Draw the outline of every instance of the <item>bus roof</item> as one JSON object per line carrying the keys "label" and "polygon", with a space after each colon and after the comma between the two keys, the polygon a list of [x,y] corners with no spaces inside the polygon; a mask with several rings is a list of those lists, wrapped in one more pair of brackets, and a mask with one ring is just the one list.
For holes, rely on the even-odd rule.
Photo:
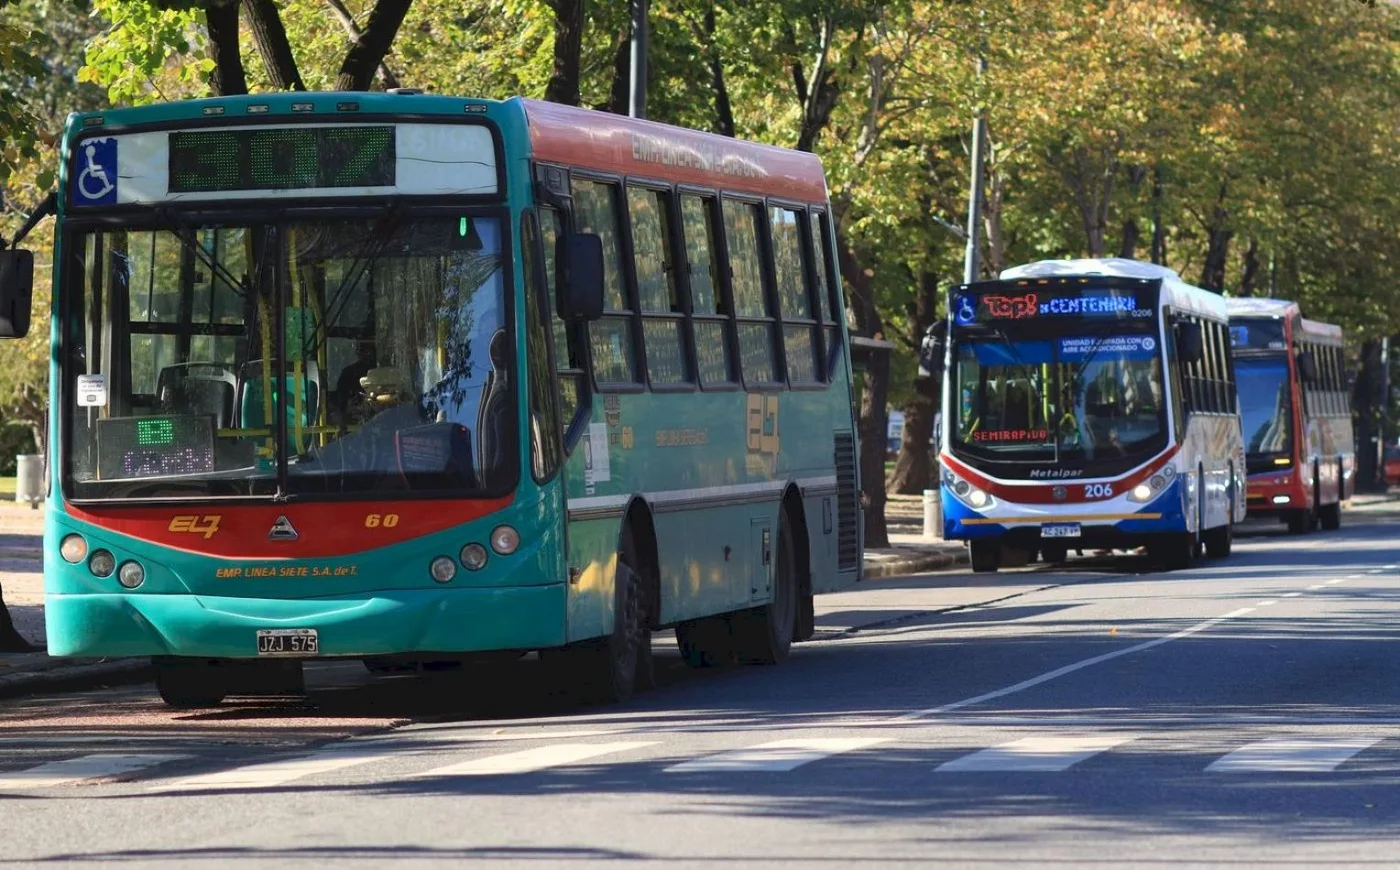
{"label": "bus roof", "polygon": [[1299,311],[1296,303],[1289,300],[1283,300],[1268,298],[1231,298],[1227,300],[1227,310],[1231,317],[1266,317],[1283,318]]}
{"label": "bus roof", "polygon": [[[1300,313],[1299,305],[1295,301],[1266,298],[1232,298],[1227,301],[1227,310],[1232,318],[1267,317],[1284,319]],[[1343,344],[1343,332],[1340,326],[1300,317],[1302,333],[1299,338],[1337,346]]]}
{"label": "bus roof", "polygon": [[826,202],[827,191],[821,163],[813,154],[587,109],[533,100],[521,100],[526,114],[535,159],[627,176],[650,177],[812,203]]}
{"label": "bus roof", "polygon": [[1106,276],[1161,281],[1161,302],[1177,309],[1211,316],[1222,320],[1227,318],[1224,298],[1218,294],[1192,285],[1184,281],[1176,271],[1160,265],[1123,258],[1086,258],[1082,259],[1044,260],[1013,267],[1002,271],[999,277],[1003,280],[1052,277]]}

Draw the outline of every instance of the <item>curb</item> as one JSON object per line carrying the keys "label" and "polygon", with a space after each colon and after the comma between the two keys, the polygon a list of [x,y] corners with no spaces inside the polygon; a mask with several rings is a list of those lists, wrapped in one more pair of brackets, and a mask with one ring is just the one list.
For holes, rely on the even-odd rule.
{"label": "curb", "polygon": [[876,579],[928,572],[968,563],[969,559],[966,549],[961,549],[928,553],[915,556],[902,557],[873,563],[867,563],[863,568],[863,580]]}
{"label": "curb", "polygon": [[123,685],[149,681],[152,677],[149,659],[131,658],[119,658],[92,662],[58,665],[38,670],[20,671],[9,675],[0,669],[0,699],[4,699],[33,695],[45,692],[72,691],[114,685]]}

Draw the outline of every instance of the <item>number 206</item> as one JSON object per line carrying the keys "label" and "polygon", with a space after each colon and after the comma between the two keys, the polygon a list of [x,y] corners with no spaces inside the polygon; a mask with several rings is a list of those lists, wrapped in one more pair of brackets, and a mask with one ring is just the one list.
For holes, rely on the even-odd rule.
{"label": "number 206", "polygon": [[1099,484],[1087,484],[1084,488],[1084,493],[1086,498],[1109,498],[1113,496],[1112,484],[1101,483]]}

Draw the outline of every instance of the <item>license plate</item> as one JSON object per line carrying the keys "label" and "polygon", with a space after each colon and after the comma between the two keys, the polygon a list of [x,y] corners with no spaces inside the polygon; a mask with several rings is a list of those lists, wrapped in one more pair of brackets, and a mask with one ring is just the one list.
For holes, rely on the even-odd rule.
{"label": "license plate", "polygon": [[273,630],[257,630],[257,654],[263,656],[309,656],[318,654],[318,632],[313,629],[273,629]]}
{"label": "license plate", "polygon": [[1041,538],[1077,538],[1081,536],[1081,527],[1079,523],[1065,523],[1063,524],[1046,524],[1041,527]]}

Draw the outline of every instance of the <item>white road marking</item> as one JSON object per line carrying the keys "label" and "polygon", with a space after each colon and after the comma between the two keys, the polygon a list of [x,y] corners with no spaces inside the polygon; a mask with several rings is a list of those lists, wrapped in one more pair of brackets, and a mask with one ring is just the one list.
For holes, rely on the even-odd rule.
{"label": "white road marking", "polygon": [[1300,597],[1303,593],[1298,592],[1294,592],[1286,593],[1281,597],[1286,598]]}
{"label": "white road marking", "polygon": [[1378,568],[1366,572],[1367,575],[1375,575],[1383,573],[1387,569],[1383,568]]}
{"label": "white road marking", "polygon": [[1278,603],[1278,599],[1271,599],[1267,600],[1259,601],[1256,606],[1262,607],[1274,605],[1274,604]]}
{"label": "white road marking", "polygon": [[239,766],[231,769],[200,775],[152,787],[150,792],[242,790],[274,788],[305,777],[359,765],[388,757],[382,752],[335,749],[278,761]]}
{"label": "white road marking", "polygon": [[1255,607],[1244,607],[1220,616],[1211,618],[1171,634],[1076,662],[1006,687],[940,706],[914,711],[895,717],[892,721],[906,721],[936,716],[1017,693],[1089,667],[1169,643],[1209,629],[1221,623],[1254,611]]}
{"label": "white road marking", "polygon": [[1079,762],[1133,739],[1136,735],[1085,735],[1081,736],[1039,736],[1023,738],[959,757],[936,768],[936,772],[1052,772],[1064,770]]}
{"label": "white road marking", "polygon": [[560,744],[481,758],[416,773],[410,776],[417,778],[479,775],[501,775],[527,773],[576,763],[600,756],[656,745],[657,741],[632,741],[624,742],[569,744]]}
{"label": "white road marking", "polygon": [[428,730],[399,730],[386,733],[345,739],[342,744],[359,746],[392,744],[399,749],[412,750],[417,744],[425,751],[440,743],[465,743],[538,740],[568,740],[625,733],[628,728],[536,732],[528,731],[514,731],[495,733],[479,731],[455,732],[446,729]]}
{"label": "white road marking", "polygon": [[1306,588],[1311,591],[1324,589],[1326,584],[1315,584]]}
{"label": "white road marking", "polygon": [[169,761],[189,758],[193,756],[174,754],[90,754],[42,764],[32,768],[0,774],[0,789],[13,788],[39,788],[78,783],[87,780],[119,776]]}
{"label": "white road marking", "polygon": [[1345,582],[1348,578],[1337,578],[1326,581],[1325,585],[1329,585],[1327,586],[1338,584]]}
{"label": "white road marking", "polygon": [[1215,772],[1325,772],[1333,770],[1348,759],[1378,742],[1383,738],[1315,737],[1279,737],[1249,744],[1226,755],[1209,765],[1205,770]]}
{"label": "white road marking", "polygon": [[842,753],[861,749],[887,741],[891,738],[795,738],[774,741],[743,749],[723,752],[675,765],[664,769],[669,773],[752,772],[785,772],[815,761]]}

